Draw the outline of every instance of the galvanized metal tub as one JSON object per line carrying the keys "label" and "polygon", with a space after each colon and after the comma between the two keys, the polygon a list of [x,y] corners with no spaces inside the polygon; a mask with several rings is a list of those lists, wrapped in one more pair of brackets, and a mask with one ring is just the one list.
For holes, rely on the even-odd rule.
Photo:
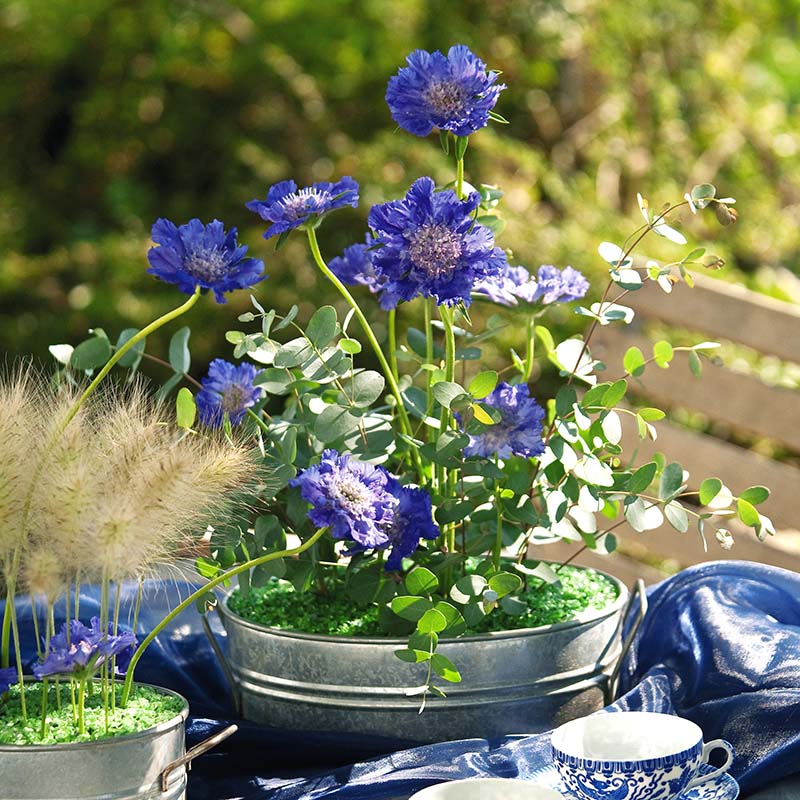
{"label": "galvanized metal tub", "polygon": [[599,710],[608,700],[611,677],[623,650],[619,629],[630,594],[621,582],[611,577],[619,592],[617,600],[601,611],[591,611],[572,621],[545,626],[441,641],[438,649],[460,668],[462,683],[446,685],[447,699],[429,698],[425,712],[419,716],[420,697],[408,697],[407,688],[424,683],[426,668],[400,661],[393,652],[408,645],[405,639],[340,637],[289,632],[255,624],[231,612],[226,598],[218,605],[228,640],[228,665],[244,718],[278,727],[306,730],[342,731],[397,737],[419,741],[436,741],[545,731],[568,720]]}
{"label": "galvanized metal tub", "polygon": [[[142,732],[97,741],[46,745],[32,745],[22,746],[0,745],[0,790],[3,800],[185,800],[187,773],[185,764],[172,764],[181,760],[185,752],[184,724],[188,714],[188,703],[182,696],[160,687],[150,686],[156,690],[183,700],[183,709],[173,719]],[[169,769],[164,786],[161,774]]]}

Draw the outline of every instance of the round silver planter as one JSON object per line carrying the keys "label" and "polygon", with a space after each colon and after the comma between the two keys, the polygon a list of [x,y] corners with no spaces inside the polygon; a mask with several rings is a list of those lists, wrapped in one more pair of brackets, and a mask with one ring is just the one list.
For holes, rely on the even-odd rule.
{"label": "round silver planter", "polygon": [[245,719],[290,729],[341,731],[396,737],[419,741],[437,741],[543,731],[601,708],[607,702],[612,675],[623,650],[619,631],[629,594],[623,583],[611,577],[620,592],[615,602],[601,611],[590,611],[577,620],[552,625],[440,641],[438,650],[456,664],[462,675],[461,683],[444,685],[447,699],[429,697],[423,715],[419,715],[420,698],[407,696],[407,689],[425,683],[426,668],[400,661],[393,652],[408,645],[405,639],[338,637],[284,631],[255,624],[233,613],[224,601],[218,605],[229,643],[228,665]]}
{"label": "round silver planter", "polygon": [[184,723],[188,715],[188,703],[180,695],[160,687],[150,686],[154,690],[182,699],[184,706],[180,713],[171,720],[142,732],[98,741],[45,745],[12,746],[0,744],[0,793],[5,800],[184,800],[187,780],[186,768],[182,763],[173,765],[162,786],[162,773],[185,755]]}

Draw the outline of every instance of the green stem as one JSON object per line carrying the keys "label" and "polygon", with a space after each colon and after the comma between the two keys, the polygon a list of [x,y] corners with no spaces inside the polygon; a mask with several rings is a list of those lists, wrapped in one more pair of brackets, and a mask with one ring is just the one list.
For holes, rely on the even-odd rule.
{"label": "green stem", "polygon": [[[426,340],[426,364],[433,364],[434,352],[433,327],[432,324],[432,312],[434,301],[432,297],[425,298],[424,307],[424,321]],[[432,380],[432,372],[426,369],[426,415],[430,417],[433,407]]]}
{"label": "green stem", "polygon": [[74,417],[84,402],[96,389],[117,362],[140,341],[166,324],[181,316],[192,308],[200,297],[201,287],[198,286],[188,300],[180,306],[161,316],[139,331],[113,353],[111,357],[94,378],[90,384],[68,412],[62,424],[61,429],[65,428]]}
{"label": "green stem", "polygon": [[261,418],[259,414],[255,413],[252,409],[247,409],[247,415],[256,422],[256,423],[263,432],[268,435],[270,434],[270,429],[266,422]]}
{"label": "green stem", "polygon": [[525,371],[523,376],[525,384],[530,381],[534,364],[535,342],[535,322],[534,317],[531,313],[527,320],[527,330],[525,366]]}
{"label": "green stem", "polygon": [[46,733],[47,719],[49,683],[48,678],[44,677],[42,683],[41,717],[40,732],[40,739],[44,739]]}
{"label": "green stem", "polygon": [[[455,336],[451,309],[445,305],[440,305],[439,314],[444,327],[445,335],[445,381],[454,382],[455,372]],[[453,554],[456,550],[456,533],[454,524],[450,523],[445,527],[444,536],[448,552]],[[455,470],[446,470],[443,476],[443,483],[439,490],[451,494],[454,489],[457,478]],[[440,417],[440,435],[452,425],[452,412],[447,408],[443,408]],[[445,586],[450,587],[452,580],[452,567],[447,567],[444,577]]]}
{"label": "green stem", "polygon": [[13,597],[9,591],[6,601],[4,611],[2,627],[2,651],[0,654],[0,667],[4,668],[8,668],[10,664],[10,646],[9,648],[10,638],[11,614],[10,607],[13,603]]}
{"label": "green stem", "polygon": [[500,490],[500,486],[497,480],[495,484],[494,500],[497,514],[496,525],[495,539],[492,552],[492,559],[494,567],[498,571],[500,570],[502,545],[502,507],[499,496]]}
{"label": "green stem", "polygon": [[399,371],[397,359],[396,318],[396,309],[392,309],[388,312],[387,319],[388,338],[389,360],[389,365],[395,381],[399,384]]}
{"label": "green stem", "polygon": [[125,678],[120,706],[125,707],[131,691],[135,666],[147,648],[164,628],[183,611],[194,603],[212,589],[228,580],[232,577],[262,564],[281,558],[297,555],[307,550],[315,544],[322,536],[328,528],[320,528],[305,542],[294,548],[267,554],[243,563],[231,568],[212,579],[190,595],[173,609],[168,615],[161,620],[145,638],[133,654]]}
{"label": "green stem", "polygon": [[11,593],[11,627],[15,656],[20,693],[21,714],[23,722],[27,722],[27,713],[25,695],[25,687],[19,636],[15,605],[13,599],[14,595]]}
{"label": "green stem", "polygon": [[35,595],[31,591],[30,598],[32,619],[36,644],[37,656],[41,661],[43,658],[42,645],[41,641]]}
{"label": "green stem", "polygon": [[459,200],[462,200],[464,196],[463,188],[464,178],[464,160],[462,155],[462,158],[456,160],[456,168],[457,172],[456,177],[456,194]]}
{"label": "green stem", "polygon": [[[379,362],[397,406],[397,410],[402,431],[408,436],[412,436],[412,430],[397,381],[368,320],[348,289],[330,269],[324,260],[321,254],[315,231],[308,227],[307,232],[310,247],[315,263],[320,270],[333,284],[352,309],[361,326]],[[411,451],[421,482],[425,478],[421,459],[416,448],[412,446]]]}
{"label": "green stem", "polygon": [[78,724],[79,734],[85,734],[85,717],[84,713],[85,705],[85,699],[87,678],[85,676],[80,679],[78,693]]}

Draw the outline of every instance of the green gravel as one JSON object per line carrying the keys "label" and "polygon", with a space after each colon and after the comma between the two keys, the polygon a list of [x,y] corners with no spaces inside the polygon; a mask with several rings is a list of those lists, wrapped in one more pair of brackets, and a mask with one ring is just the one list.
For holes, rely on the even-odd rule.
{"label": "green gravel", "polygon": [[[379,627],[377,606],[359,607],[341,591],[321,597],[313,592],[297,593],[289,583],[276,581],[263,587],[253,588],[247,597],[236,591],[229,599],[229,606],[233,612],[244,618],[263,625],[279,629],[326,635],[383,637],[388,635]],[[602,609],[618,598],[617,588],[608,578],[592,570],[566,566],[559,571],[559,583],[546,585],[537,579],[531,579],[526,590],[520,597],[530,606],[523,616],[512,616],[499,609],[488,615],[472,633],[511,630],[569,621],[588,609]]]}
{"label": "green gravel", "polygon": [[[117,705],[115,711],[109,713],[109,727],[106,731],[102,698],[97,686],[91,697],[87,694],[85,705],[85,733],[80,736],[73,714],[68,683],[61,682],[61,710],[57,710],[55,686],[51,682],[49,687],[46,735],[41,737],[41,714],[43,683],[26,684],[25,695],[28,717],[24,724],[21,718],[20,691],[18,685],[11,688],[0,704],[0,744],[19,745],[44,745],[71,742],[100,740],[142,731],[172,719],[180,713],[183,707],[183,700],[170,695],[164,695],[148,687],[138,685],[124,710]],[[118,683],[118,695],[122,689]]]}

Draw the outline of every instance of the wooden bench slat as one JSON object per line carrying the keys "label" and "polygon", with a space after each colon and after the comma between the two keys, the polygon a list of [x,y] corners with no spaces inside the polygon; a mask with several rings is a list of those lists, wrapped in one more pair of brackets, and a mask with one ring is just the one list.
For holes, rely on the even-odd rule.
{"label": "wooden bench slat", "polygon": [[759,507],[763,513],[770,517],[777,527],[800,528],[800,509],[796,501],[800,486],[800,469],[791,464],[778,462],[727,442],[692,431],[665,420],[657,422],[658,441],[639,440],[632,418],[623,414],[623,442],[626,452],[632,452],[638,447],[637,464],[643,464],[657,452],[663,453],[668,461],[677,460],[690,474],[690,489],[698,490],[700,481],[707,477],[719,477],[733,492],[740,492],[754,484],[764,485],[770,488],[771,496]]}
{"label": "wooden bench slat", "polygon": [[[691,374],[686,353],[678,353],[668,369],[659,368],[654,364],[648,365],[642,377],[629,379],[630,392],[653,400],[657,406],[669,408],[680,407],[703,413],[712,420],[726,423],[739,431],[771,439],[796,452],[800,452],[800,392],[782,387],[769,386],[750,376],[738,374],[704,361],[702,377],[698,379]],[[625,351],[631,346],[638,346],[648,358],[652,353],[652,343],[644,336],[633,331],[611,326],[598,330],[593,341],[592,354],[607,365],[609,376],[614,378],[622,373],[621,365]]]}
{"label": "wooden bench slat", "polygon": [[800,363],[800,305],[779,301],[741,287],[693,273],[695,284],[693,290],[683,283],[676,285],[669,297],[650,281],[644,288],[626,296],[623,302],[636,310],[641,316],[662,321],[668,324],[710,334],[712,338],[723,338],[752,348],[761,353],[775,356],[786,361]]}

